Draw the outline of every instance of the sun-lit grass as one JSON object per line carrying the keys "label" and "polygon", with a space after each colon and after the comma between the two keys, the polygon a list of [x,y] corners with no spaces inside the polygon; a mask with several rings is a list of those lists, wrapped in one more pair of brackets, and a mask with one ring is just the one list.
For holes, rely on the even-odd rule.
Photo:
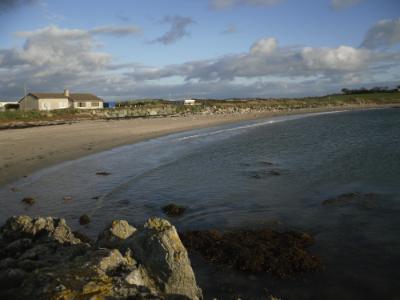
{"label": "sun-lit grass", "polygon": [[63,109],[61,110],[54,110],[50,112],[44,111],[37,111],[31,110],[33,111],[12,110],[0,112],[0,122],[21,121],[29,122],[34,121],[44,121],[65,120],[76,119],[80,117],[77,110],[71,109]]}
{"label": "sun-lit grass", "polygon": [[[211,99],[203,100],[197,100],[195,106],[183,105],[183,102],[170,101],[159,99],[149,99],[118,102],[114,110],[138,110],[146,116],[146,110],[168,108],[169,114],[192,113],[198,113],[209,110],[222,110],[226,109],[235,110],[247,109],[256,110],[290,110],[310,108],[340,107],[349,106],[360,106],[375,105],[400,104],[400,92],[391,92],[389,93],[379,93],[357,94],[344,95],[342,94],[319,97],[294,98],[282,99],[235,99],[215,100]],[[44,111],[21,111],[19,110],[0,112],[0,123],[19,122],[50,121],[59,120],[68,121],[89,118],[106,118],[106,114],[91,114],[91,110],[86,110],[65,109],[63,110],[56,110],[48,112]]]}

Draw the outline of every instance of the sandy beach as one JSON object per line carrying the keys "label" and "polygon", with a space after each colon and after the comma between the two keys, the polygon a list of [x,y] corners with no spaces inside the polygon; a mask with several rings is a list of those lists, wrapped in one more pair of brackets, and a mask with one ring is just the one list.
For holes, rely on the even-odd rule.
{"label": "sandy beach", "polygon": [[164,135],[193,129],[210,127],[225,124],[277,115],[326,111],[331,110],[355,109],[351,107],[332,108],[304,109],[292,111],[270,112],[257,113],[253,112],[242,114],[208,115],[200,115],[169,117],[114,120],[104,120],[82,121],[74,123],[61,125],[36,127],[21,129],[0,130],[0,186],[10,183],[37,170],[65,161],[74,159],[113,148]]}
{"label": "sandy beach", "polygon": [[121,120],[104,120],[82,121],[70,124],[34,127],[22,129],[12,129],[0,131],[0,186],[9,183],[40,169],[65,161],[74,159],[120,146],[176,132],[215,126],[235,122],[263,117],[271,114],[262,114],[250,113],[245,114],[194,116],[189,116],[154,118],[127,119]]}

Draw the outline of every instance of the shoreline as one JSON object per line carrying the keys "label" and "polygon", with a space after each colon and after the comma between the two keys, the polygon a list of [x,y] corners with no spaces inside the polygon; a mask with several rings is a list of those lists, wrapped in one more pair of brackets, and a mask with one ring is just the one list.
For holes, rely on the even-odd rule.
{"label": "shoreline", "polygon": [[116,120],[91,120],[53,126],[43,126],[18,129],[0,130],[0,143],[2,150],[0,157],[0,186],[2,187],[36,171],[67,161],[119,147],[175,133],[236,123],[243,121],[255,120],[275,116],[336,111],[362,110],[366,109],[398,107],[397,105],[359,105],[355,106],[349,106],[314,108],[279,111],[257,112],[205,115],[196,115],[157,117]]}

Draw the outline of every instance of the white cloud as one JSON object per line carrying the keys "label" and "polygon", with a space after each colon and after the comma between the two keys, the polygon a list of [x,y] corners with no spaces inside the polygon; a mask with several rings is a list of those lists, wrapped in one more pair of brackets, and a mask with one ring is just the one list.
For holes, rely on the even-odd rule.
{"label": "white cloud", "polygon": [[251,46],[250,51],[252,54],[261,55],[267,55],[272,53],[276,50],[277,46],[277,40],[274,38],[262,38],[256,42]]}
{"label": "white cloud", "polygon": [[106,53],[94,51],[96,45],[89,32],[77,29],[62,29],[55,26],[49,26],[36,31],[26,32],[20,32],[16,33],[17,36],[26,38],[24,45],[22,50],[16,49],[9,50],[16,64],[26,64],[43,68],[34,75],[42,75],[47,75],[55,72],[64,71],[75,72],[92,71],[101,68],[110,62],[111,56]]}
{"label": "white cloud", "polygon": [[303,49],[301,54],[304,60],[305,65],[310,69],[319,70],[356,70],[364,67],[368,65],[368,61],[370,57],[370,52],[366,50],[353,48],[348,46],[341,46],[337,48],[315,48],[307,47]]}
{"label": "white cloud", "polygon": [[[179,76],[187,80],[213,81],[224,80],[234,80],[238,78],[250,79],[264,78],[266,80],[273,78],[287,78],[322,76],[326,77],[364,70],[367,70],[372,60],[373,53],[368,50],[362,49],[358,49],[347,46],[341,46],[337,48],[314,48],[308,47],[302,48],[278,47],[276,39],[272,38],[264,38],[255,42],[250,48],[249,52],[224,56],[214,59],[187,62],[179,65],[172,65],[161,68],[151,69],[139,68],[129,74],[137,80],[156,79],[174,76]],[[382,57],[378,60],[385,60],[387,57]]]}
{"label": "white cloud", "polygon": [[93,29],[92,28],[89,32],[93,34],[110,35],[119,37],[124,36],[131,35],[135,35],[141,33],[141,29],[139,27],[135,26],[103,26],[101,27],[97,27]]}
{"label": "white cloud", "polygon": [[382,47],[389,47],[400,43],[400,19],[395,20],[382,20],[373,25],[368,31],[361,45],[363,47],[372,49]]}
{"label": "white cloud", "polygon": [[246,5],[265,6],[270,6],[275,5],[282,2],[284,0],[211,0],[210,2],[210,6],[212,9],[221,10],[240,5]]}
{"label": "white cloud", "polygon": [[341,9],[353,6],[357,4],[358,4],[364,0],[331,0],[331,7],[335,8],[336,9]]}
{"label": "white cloud", "polygon": [[25,82],[31,91],[59,91],[68,86],[71,90],[93,92],[103,96],[148,97],[165,97],[170,93],[176,96],[190,94],[194,97],[253,97],[286,96],[321,93],[338,90],[346,84],[364,84],[375,81],[380,78],[394,79],[393,74],[400,72],[400,52],[383,52],[347,46],[341,46],[333,48],[297,47],[279,46],[276,38],[266,37],[254,42],[248,51],[205,60],[189,61],[184,63],[164,66],[148,66],[132,62],[121,64],[115,63],[111,55],[100,50],[92,30],[66,29],[50,26],[35,31],[19,32],[17,36],[26,40],[21,48],[0,49],[0,97],[21,95],[23,91],[22,87]]}

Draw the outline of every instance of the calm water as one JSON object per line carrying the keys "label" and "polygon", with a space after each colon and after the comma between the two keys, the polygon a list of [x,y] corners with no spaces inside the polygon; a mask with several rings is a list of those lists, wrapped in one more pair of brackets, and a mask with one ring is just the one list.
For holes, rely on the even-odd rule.
{"label": "calm water", "polygon": [[[189,209],[182,218],[171,220],[180,230],[206,228],[254,228],[268,225],[309,231],[315,235],[316,245],[310,250],[322,257],[325,267],[323,271],[293,280],[277,280],[264,274],[252,275],[225,271],[205,264],[194,256],[193,263],[199,282],[207,297],[225,295],[242,295],[244,299],[264,299],[265,289],[284,299],[400,299],[400,110],[396,109],[375,110],[282,117],[278,117],[209,129],[176,134],[116,149],[60,165],[37,173],[0,190],[1,223],[12,214],[53,215],[65,217],[73,227],[79,228],[77,220],[82,213],[89,213],[93,219],[91,225],[83,230],[94,236],[109,221],[116,218],[126,219],[133,224],[140,224],[151,215],[163,216],[159,207],[171,202],[186,205]],[[374,199],[339,205],[321,205],[323,200],[348,192],[375,193]],[[33,207],[25,208],[19,203],[23,196],[35,196],[38,200]],[[113,173],[104,177],[95,175],[99,170]],[[63,196],[71,196],[72,200],[64,203]],[[10,191],[11,186],[17,188],[17,192]],[[273,175],[270,171],[279,172],[279,176]]]}

